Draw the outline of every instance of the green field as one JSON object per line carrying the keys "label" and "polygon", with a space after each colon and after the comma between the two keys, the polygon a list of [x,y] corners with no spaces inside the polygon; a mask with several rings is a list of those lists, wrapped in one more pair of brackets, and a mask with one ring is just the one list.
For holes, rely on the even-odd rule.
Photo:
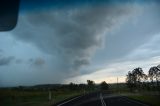
{"label": "green field", "polygon": [[65,91],[61,92],[63,91],[51,91],[52,96],[52,100],[49,101],[48,98],[49,92],[47,91],[26,91],[10,90],[0,90],[0,106],[50,106],[50,105],[55,103],[59,101],[61,101],[67,98],[68,98],[81,94],[81,92]]}
{"label": "green field", "polygon": [[138,100],[151,105],[154,106],[160,106],[160,96],[156,95],[147,95],[140,94],[136,95],[128,95],[129,98],[134,98],[132,99]]}
{"label": "green field", "polygon": [[[29,87],[24,87],[6,88],[1,88],[0,91],[0,106],[49,106],[60,101],[62,101],[68,98],[69,98],[83,94],[84,92],[87,93],[95,91],[100,91],[98,84],[97,86],[96,84],[95,89],[91,89],[86,85],[77,85],[71,84],[69,85],[44,85]],[[127,96],[131,98],[139,100],[145,103],[150,104],[153,106],[160,106],[160,102],[159,100],[160,96],[158,91],[151,91],[143,90],[131,92],[127,88],[125,84],[118,84],[120,85],[114,84],[110,84],[108,90],[101,90],[101,92],[112,94],[124,96]],[[49,100],[49,91],[51,92],[52,98],[53,99]]]}
{"label": "green field", "polygon": [[159,91],[149,90],[151,91],[146,90],[142,89],[144,90],[137,90],[136,92],[136,90],[133,92],[129,92],[131,91],[127,88],[128,87],[122,84],[117,87],[117,86],[116,84],[112,84],[110,87],[112,94],[117,94],[122,96],[126,96],[133,99],[141,101],[152,106],[160,106],[160,99],[159,101],[160,97],[160,93]]}

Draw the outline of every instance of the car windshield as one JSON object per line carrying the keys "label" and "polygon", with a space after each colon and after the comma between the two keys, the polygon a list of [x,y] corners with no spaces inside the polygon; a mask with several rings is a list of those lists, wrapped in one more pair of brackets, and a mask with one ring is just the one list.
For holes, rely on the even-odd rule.
{"label": "car windshield", "polygon": [[[148,105],[159,106],[160,88],[160,23],[160,2],[156,0],[75,0],[20,0],[16,26],[11,31],[0,31],[0,101],[0,105],[6,106],[42,106],[56,105],[59,106],[107,106],[107,104],[110,106],[127,106],[131,105],[135,106]],[[2,24],[2,18],[0,18],[0,24]]]}

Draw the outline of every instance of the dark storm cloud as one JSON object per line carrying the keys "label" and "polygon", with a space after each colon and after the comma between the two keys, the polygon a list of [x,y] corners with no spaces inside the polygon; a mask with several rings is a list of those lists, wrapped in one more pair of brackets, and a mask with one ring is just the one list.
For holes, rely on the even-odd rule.
{"label": "dark storm cloud", "polygon": [[[71,72],[64,76],[66,76],[75,71],[79,70],[81,67],[89,64],[91,58],[94,54],[97,49],[100,48],[103,42],[104,36],[110,30],[115,26],[119,25],[119,24],[124,18],[126,19],[132,11],[132,6],[123,5],[117,6],[118,5],[112,6],[97,6],[90,5],[86,6],[69,8],[55,9],[39,11],[33,12],[35,11],[29,11],[28,14],[22,14],[19,19],[18,27],[14,30],[14,36],[19,39],[33,44],[37,46],[41,50],[45,53],[47,53],[55,57],[56,57],[56,69],[53,64],[53,69],[57,70],[57,72],[62,72],[66,74],[66,72]],[[36,64],[41,64],[46,62],[37,60]]]}
{"label": "dark storm cloud", "polygon": [[45,64],[45,60],[41,58],[36,58],[34,61],[34,65],[39,66],[41,66]]}
{"label": "dark storm cloud", "polygon": [[45,60],[43,58],[39,57],[37,58],[32,58],[28,60],[28,63],[36,66],[41,66],[45,64]]}
{"label": "dark storm cloud", "polygon": [[0,66],[9,65],[14,58],[13,56],[6,57],[2,57],[0,54]]}
{"label": "dark storm cloud", "polygon": [[[39,10],[45,8],[51,8],[58,9],[56,8],[60,9],[66,7],[76,7],[84,5],[104,5],[119,4],[139,2],[140,3],[145,1],[147,0],[140,0],[142,1],[136,0],[120,0],[122,1],[118,0],[21,0],[21,4],[23,7],[22,9],[26,11],[31,10]],[[148,0],[150,1],[152,0]]]}

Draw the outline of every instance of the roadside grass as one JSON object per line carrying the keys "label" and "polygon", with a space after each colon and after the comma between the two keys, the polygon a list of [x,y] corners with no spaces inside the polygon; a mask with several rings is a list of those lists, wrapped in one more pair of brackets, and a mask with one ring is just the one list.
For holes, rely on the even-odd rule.
{"label": "roadside grass", "polygon": [[51,91],[52,97],[52,98],[49,102],[48,98],[49,92],[47,91],[26,91],[10,90],[0,90],[0,106],[49,106],[60,101],[64,100],[68,98],[82,94],[82,93],[80,90],[79,92],[73,91]]}
{"label": "roadside grass", "polygon": [[71,97],[77,96],[81,94],[81,93],[74,92],[73,94],[73,92],[71,93],[63,94],[55,96],[55,100],[54,98],[55,102],[56,103],[62,101]]}
{"label": "roadside grass", "polygon": [[144,95],[141,94],[137,95],[128,95],[129,98],[134,98],[132,99],[138,100],[151,105],[152,106],[160,106],[160,99],[159,101],[160,96],[154,95]]}
{"label": "roadside grass", "polygon": [[138,91],[138,90],[133,92],[129,92],[131,91],[125,86],[127,85],[122,85],[116,86],[118,85],[115,84],[111,85],[111,91],[109,91],[113,94],[115,94],[128,97],[133,99],[141,101],[152,106],[160,106],[160,98],[159,100],[160,96],[160,92],[158,91],[154,91],[142,90]]}

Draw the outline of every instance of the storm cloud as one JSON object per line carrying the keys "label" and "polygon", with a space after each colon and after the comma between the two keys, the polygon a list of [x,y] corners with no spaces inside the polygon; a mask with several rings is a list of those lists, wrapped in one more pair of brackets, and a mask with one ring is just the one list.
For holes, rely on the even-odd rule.
{"label": "storm cloud", "polygon": [[41,66],[45,64],[45,60],[42,58],[39,57],[35,59],[29,59],[29,62],[33,65],[37,66]]}
{"label": "storm cloud", "polygon": [[14,58],[13,56],[5,57],[4,57],[0,55],[0,66],[9,65]]}
{"label": "storm cloud", "polygon": [[137,67],[143,68],[144,72],[148,72],[149,67],[156,66],[159,64],[160,56],[159,41],[160,43],[160,25],[159,2],[149,2],[133,0],[122,1],[110,0],[53,0],[51,4],[51,0],[34,0],[21,0],[20,12],[17,26],[14,30],[7,32],[0,32],[0,86],[8,86],[31,85],[39,84],[68,83],[72,82],[77,83],[85,83],[87,79],[93,80],[96,82],[106,81],[108,83],[117,81],[117,76],[123,82],[125,81],[126,73]]}
{"label": "storm cloud", "polygon": [[[52,68],[62,73],[66,75],[64,76],[76,75],[78,70],[85,66],[90,64],[90,61],[97,49],[101,48],[104,42],[105,35],[116,27],[120,25],[125,21],[129,19],[133,15],[137,8],[131,5],[123,4],[125,5],[92,5],[72,7],[65,7],[61,9],[41,9],[40,11],[34,10],[36,11],[25,11],[27,14],[23,13],[19,18],[19,22],[16,28],[13,32],[14,36],[18,39],[34,45],[40,49],[43,52],[56,58],[56,65],[59,65],[55,67],[54,62]],[[37,59],[36,64],[40,64],[45,63]]]}

